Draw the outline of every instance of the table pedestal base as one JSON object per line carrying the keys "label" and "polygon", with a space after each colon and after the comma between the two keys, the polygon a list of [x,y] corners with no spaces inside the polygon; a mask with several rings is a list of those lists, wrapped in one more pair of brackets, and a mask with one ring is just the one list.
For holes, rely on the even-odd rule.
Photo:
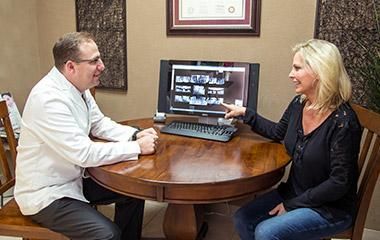
{"label": "table pedestal base", "polygon": [[165,214],[163,228],[166,239],[171,240],[179,240],[177,239],[185,240],[189,240],[202,239],[205,235],[207,231],[207,223],[203,223],[201,227],[202,219],[202,212],[199,205],[187,204],[173,204],[169,203]]}

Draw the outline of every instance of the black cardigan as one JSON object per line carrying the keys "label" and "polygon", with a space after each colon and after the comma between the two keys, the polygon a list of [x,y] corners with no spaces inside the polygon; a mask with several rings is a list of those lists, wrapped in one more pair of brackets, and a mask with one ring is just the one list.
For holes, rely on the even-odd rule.
{"label": "black cardigan", "polygon": [[305,104],[300,101],[300,96],[296,96],[289,105],[278,124],[264,118],[251,109],[247,109],[244,122],[250,125],[254,131],[268,138],[278,141],[283,141],[288,154],[292,157],[292,165],[287,183],[281,183],[278,189],[280,194],[284,199],[284,205],[287,211],[304,207],[314,209],[327,219],[338,219],[347,213],[354,216],[356,207],[356,193],[358,174],[357,162],[362,131],[356,115],[348,103],[341,104],[323,123],[309,134],[304,135],[302,124],[302,112]]}

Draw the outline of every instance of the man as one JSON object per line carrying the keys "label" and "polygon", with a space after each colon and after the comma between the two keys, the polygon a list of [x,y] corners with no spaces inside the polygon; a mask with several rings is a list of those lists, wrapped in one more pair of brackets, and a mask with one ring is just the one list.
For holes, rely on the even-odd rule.
{"label": "man", "polygon": [[[144,201],[120,195],[104,188],[85,176],[85,168],[115,163],[121,161],[136,159],[139,154],[153,154],[155,150],[155,142],[158,137],[156,131],[152,128],[138,132],[135,128],[118,124],[103,115],[90,93],[89,89],[99,84],[99,78],[105,67],[102,61],[96,44],[93,38],[89,33],[81,32],[67,33],[54,44],[53,51],[55,65],[51,70],[32,90],[29,96],[24,109],[18,151],[16,170],[15,198],[23,214],[30,216],[33,220],[50,229],[62,233],[72,239],[139,239],[141,235]],[[115,201],[115,216],[114,223],[93,208],[89,203],[111,203]],[[88,138],[90,134],[95,137],[103,139],[108,142],[95,142]]]}

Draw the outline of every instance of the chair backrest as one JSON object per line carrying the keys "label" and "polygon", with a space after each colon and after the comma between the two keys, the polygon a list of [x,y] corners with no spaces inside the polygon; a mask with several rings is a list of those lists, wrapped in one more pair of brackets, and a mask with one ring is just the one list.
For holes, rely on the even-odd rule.
{"label": "chair backrest", "polygon": [[[5,101],[0,101],[0,119],[5,130],[6,138],[0,138],[0,170],[3,175],[0,180],[0,193],[1,195],[6,191],[13,186],[15,182],[14,169],[16,161],[16,154],[17,154],[16,150],[17,144],[10,119],[8,109]],[[6,153],[8,146],[10,153],[12,163],[9,163],[8,158]]]}
{"label": "chair backrest", "polygon": [[361,239],[363,232],[366,218],[372,196],[376,185],[380,170],[380,114],[374,112],[355,104],[351,104],[358,117],[361,125],[363,128],[362,144],[358,161],[360,176],[358,184],[358,205],[357,216],[353,228],[352,239]]}

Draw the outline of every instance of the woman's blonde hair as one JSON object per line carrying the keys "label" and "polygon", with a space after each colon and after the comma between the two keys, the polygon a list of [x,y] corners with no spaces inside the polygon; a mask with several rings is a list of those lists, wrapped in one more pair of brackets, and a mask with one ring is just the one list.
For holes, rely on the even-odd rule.
{"label": "woman's blonde hair", "polygon": [[[297,44],[293,49],[294,53],[298,53],[304,58],[304,64],[312,70],[318,79],[316,87],[316,97],[315,102],[308,107],[322,112],[329,110],[334,110],[341,104],[348,101],[351,97],[352,88],[350,79],[344,66],[341,54],[336,46],[328,41],[316,39],[312,39],[303,43]],[[302,96],[302,100],[305,100],[306,96]]]}

